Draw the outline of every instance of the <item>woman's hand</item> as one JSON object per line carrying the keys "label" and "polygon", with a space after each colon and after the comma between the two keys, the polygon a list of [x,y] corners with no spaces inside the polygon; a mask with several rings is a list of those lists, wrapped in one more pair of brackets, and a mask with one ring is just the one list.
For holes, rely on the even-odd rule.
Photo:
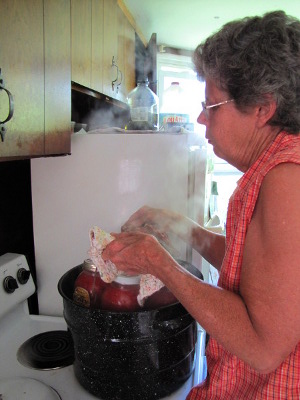
{"label": "woman's hand", "polygon": [[177,252],[172,245],[169,235],[173,234],[180,236],[181,230],[186,230],[186,225],[184,217],[171,211],[167,210],[154,208],[148,206],[144,206],[135,212],[121,228],[122,232],[143,232],[155,236],[158,240],[169,252],[175,256],[177,256]]}
{"label": "woman's hand", "polygon": [[143,206],[131,216],[121,229],[124,232],[140,232],[150,234],[156,237],[159,242],[175,259],[181,256],[174,247],[174,239],[180,238],[182,240],[194,249],[212,265],[219,270],[222,264],[225,252],[225,237],[221,234],[216,234],[202,227],[197,223],[189,218],[169,210],[154,208],[147,206]]}
{"label": "woman's hand", "polygon": [[102,257],[105,261],[110,260],[117,266],[118,270],[123,271],[129,274],[145,274],[149,273],[157,276],[160,266],[168,259],[172,259],[169,253],[164,249],[153,235],[136,232],[134,233],[111,233],[116,239],[110,242],[102,253]]}
{"label": "woman's hand", "polygon": [[126,223],[122,226],[121,230],[124,232],[134,232],[139,231],[141,232],[154,234],[157,238],[158,237],[164,238],[166,233],[170,228],[170,219],[169,212],[162,209],[158,209],[147,206],[143,206],[130,217]]}

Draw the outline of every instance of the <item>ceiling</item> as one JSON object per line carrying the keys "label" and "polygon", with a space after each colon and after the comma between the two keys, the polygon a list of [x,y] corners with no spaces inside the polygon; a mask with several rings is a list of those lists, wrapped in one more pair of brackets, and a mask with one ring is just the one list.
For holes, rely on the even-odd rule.
{"label": "ceiling", "polygon": [[286,13],[294,16],[300,18],[300,0],[123,0],[123,2],[134,18],[146,41],[148,42],[153,32],[157,34],[157,44],[180,49],[190,50],[194,50],[199,43],[212,33],[217,30],[225,23],[231,20],[247,16],[260,15],[266,12],[283,9]]}

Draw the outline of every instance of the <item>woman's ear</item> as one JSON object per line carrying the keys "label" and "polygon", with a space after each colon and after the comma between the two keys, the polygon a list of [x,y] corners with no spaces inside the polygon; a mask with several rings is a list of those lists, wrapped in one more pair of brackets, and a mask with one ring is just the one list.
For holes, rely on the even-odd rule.
{"label": "woman's ear", "polygon": [[257,121],[259,125],[257,126],[262,127],[267,124],[269,120],[273,117],[276,111],[277,107],[276,101],[274,99],[272,95],[265,95],[265,100],[264,104],[260,105],[257,106]]}

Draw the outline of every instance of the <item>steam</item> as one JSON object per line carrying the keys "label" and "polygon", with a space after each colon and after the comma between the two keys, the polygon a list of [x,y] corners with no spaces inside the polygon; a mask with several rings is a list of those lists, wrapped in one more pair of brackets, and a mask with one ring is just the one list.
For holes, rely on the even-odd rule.
{"label": "steam", "polygon": [[117,106],[113,105],[106,105],[104,104],[101,109],[94,109],[90,111],[88,115],[85,116],[84,121],[88,126],[88,130],[102,129],[112,127],[116,127],[124,129],[129,119],[129,110],[125,108],[121,108]]}

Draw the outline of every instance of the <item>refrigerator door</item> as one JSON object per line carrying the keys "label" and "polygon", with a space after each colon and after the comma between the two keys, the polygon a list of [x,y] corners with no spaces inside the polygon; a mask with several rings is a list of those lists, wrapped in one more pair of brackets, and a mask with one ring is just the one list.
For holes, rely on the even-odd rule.
{"label": "refrigerator door", "polygon": [[[109,232],[119,232],[123,223],[139,208],[144,205],[163,208],[168,208],[186,215],[194,213],[195,197],[197,201],[197,214],[203,214],[203,203],[193,193],[194,189],[190,181],[191,171],[193,176],[203,174],[201,179],[205,179],[205,169],[202,164],[198,169],[190,161],[191,138],[186,135],[134,134],[115,134],[79,134],[72,137],[72,156],[35,159],[31,161],[34,236],[40,313],[48,315],[62,315],[62,303],[60,297],[52,294],[57,293],[57,282],[64,272],[81,263],[86,258],[89,247],[89,229],[95,225]],[[180,257],[185,257],[186,246],[182,242],[176,244]]]}

